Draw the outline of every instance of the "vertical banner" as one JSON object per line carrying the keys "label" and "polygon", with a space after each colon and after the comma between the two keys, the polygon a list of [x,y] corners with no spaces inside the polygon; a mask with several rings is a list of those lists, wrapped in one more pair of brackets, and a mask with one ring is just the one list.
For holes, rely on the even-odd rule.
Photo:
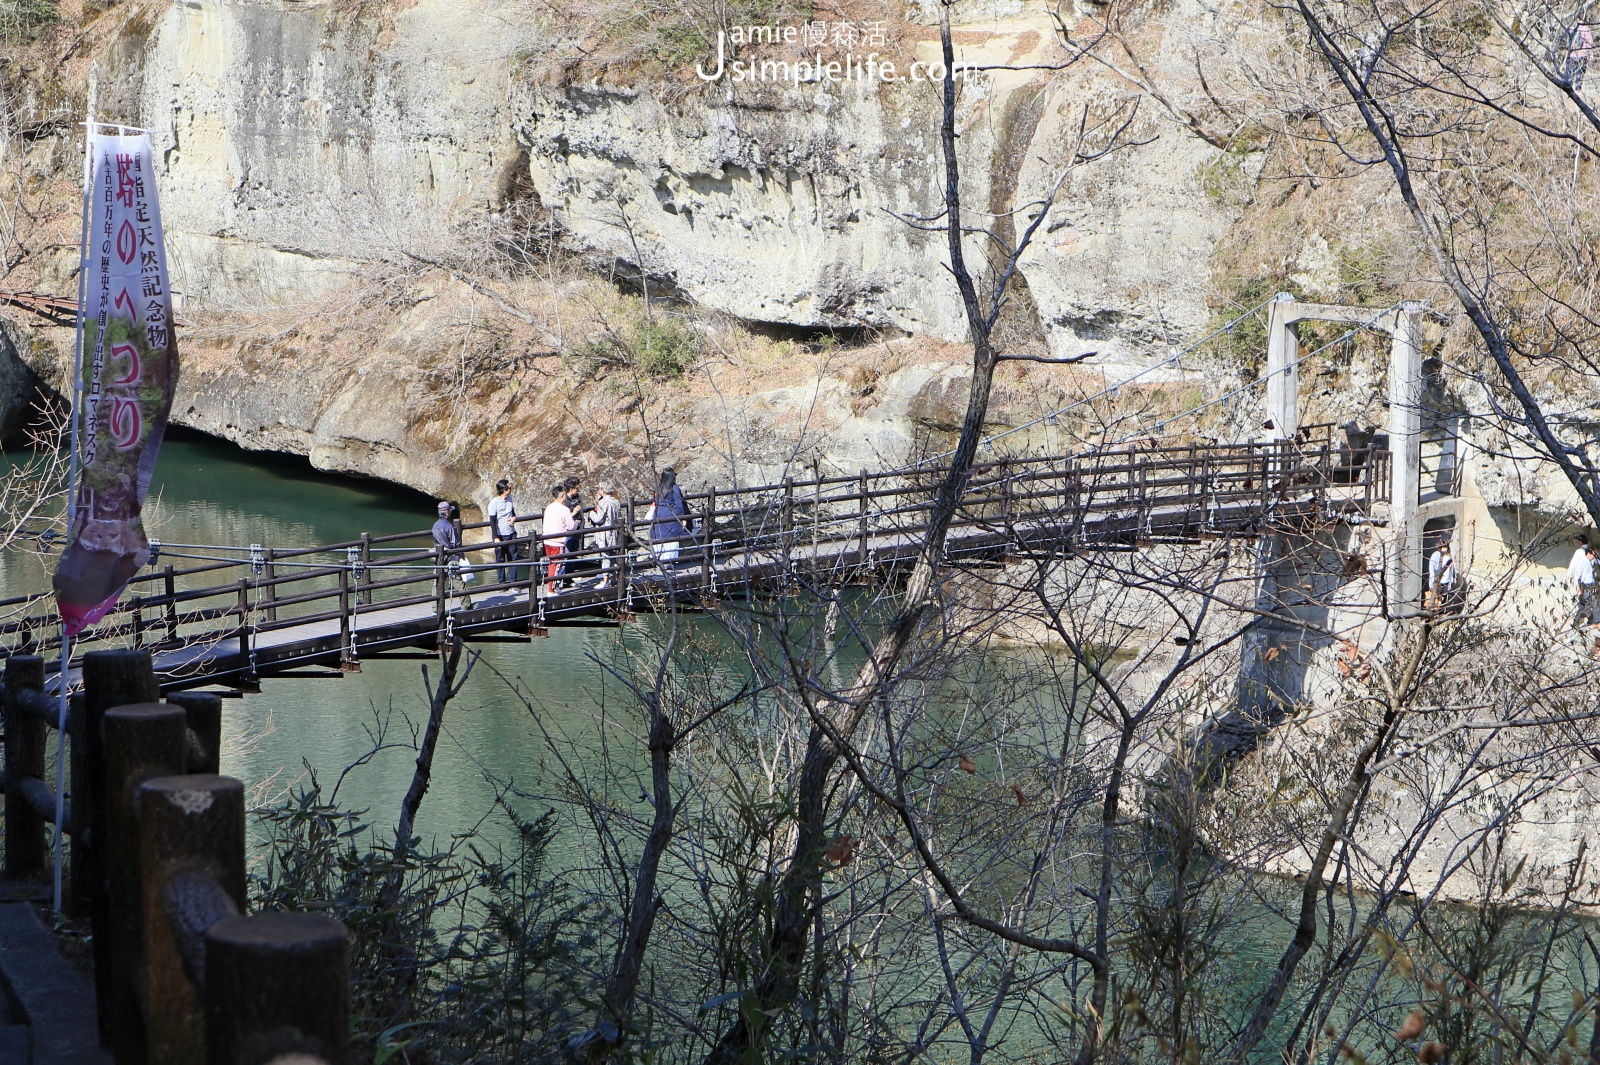
{"label": "vertical banner", "polygon": [[99,135],[91,129],[91,212],[84,258],[84,356],[78,371],[81,375],[80,472],[74,520],[53,582],[67,636],[74,636],[111,610],[128,580],[149,560],[149,544],[140,518],[172,403],[178,370],[168,274],[148,135]]}

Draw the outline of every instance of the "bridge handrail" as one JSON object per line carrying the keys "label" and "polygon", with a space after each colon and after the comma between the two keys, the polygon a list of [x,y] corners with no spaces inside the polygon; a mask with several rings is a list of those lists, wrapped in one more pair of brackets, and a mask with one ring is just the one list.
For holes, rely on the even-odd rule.
{"label": "bridge handrail", "polygon": [[[197,638],[197,628],[231,621],[234,627],[210,632],[211,640],[238,635],[241,648],[256,634],[342,617],[342,634],[352,613],[452,599],[441,565],[461,559],[461,571],[479,576],[475,591],[527,591],[527,608],[556,609],[535,596],[546,564],[541,517],[520,516],[517,537],[506,541],[480,540],[438,551],[428,529],[291,549],[263,548],[264,558],[215,559],[181,570],[170,564],[130,581],[131,596],[101,623],[78,638],[88,644],[127,640],[145,646],[149,629],[165,631],[152,645],[172,647]],[[1355,495],[1340,504],[1363,509],[1386,497],[1387,452],[1376,448],[1336,451],[1326,440],[1310,448],[1288,441],[1159,449],[1130,445],[1065,455],[985,457],[973,466],[958,504],[958,528],[1006,532],[1020,523],[1136,513],[1146,522],[1155,509],[1254,505],[1269,513],[1277,499],[1304,498],[1320,506],[1334,484],[1353,485]],[[934,505],[931,490],[944,471],[932,467],[838,475],[732,488],[711,485],[685,496],[692,533],[680,546],[689,562],[700,561],[703,583],[714,586],[713,565],[773,566],[763,553],[811,546],[817,564],[823,544],[852,566],[869,564],[868,537],[913,531]],[[650,550],[652,525],[646,500],[628,499],[621,520],[608,527],[581,526],[585,534],[616,532],[618,548],[584,547],[561,557],[570,568],[583,569],[607,559],[639,581],[666,567]],[[5,600],[21,615],[0,623],[0,636],[24,635],[21,650],[59,647],[59,636],[35,637],[52,626],[34,612],[46,595]],[[184,588],[177,584],[206,576],[243,573],[239,580]],[[507,567],[523,570],[526,578],[497,581]],[[313,561],[311,556],[344,551],[348,559]],[[507,546],[525,557],[510,563],[499,560]],[[631,592],[619,587],[614,598],[621,610]],[[489,529],[486,521],[463,525],[469,533]]]}

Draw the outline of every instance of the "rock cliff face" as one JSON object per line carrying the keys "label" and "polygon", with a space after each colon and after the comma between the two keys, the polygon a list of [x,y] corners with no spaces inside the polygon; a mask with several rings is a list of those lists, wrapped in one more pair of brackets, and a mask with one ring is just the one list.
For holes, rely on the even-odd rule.
{"label": "rock cliff face", "polygon": [[[212,307],[253,306],[336,285],[376,257],[427,255],[474,213],[493,208],[525,177],[578,247],[665,280],[692,301],[748,321],[807,327],[884,327],[956,341],[966,332],[958,303],[940,279],[943,237],[907,223],[934,212],[942,179],[936,88],[925,81],[751,84],[545,87],[520,74],[542,42],[536,9],[517,1],[425,0],[381,20],[349,18],[336,3],[188,1],[168,7],[120,57],[112,76],[159,142],[173,255],[187,296]],[[1194,270],[1226,226],[1227,216],[1201,192],[1199,170],[1215,152],[1171,123],[1149,122],[1151,142],[1070,179],[1023,271],[1037,306],[1037,327],[1063,353],[1092,342],[1132,360],[1188,334],[1207,317],[1203,276]],[[978,220],[1041,197],[1062,177],[1085,93],[1107,85],[1023,70],[974,74],[962,85],[960,117],[966,200]],[[963,62],[1025,66],[1064,59],[1046,19],[1037,16],[973,24],[964,36]],[[900,68],[938,58],[927,33],[899,45]]]}
{"label": "rock cliff face", "polygon": [[[201,319],[311,306],[325,338],[348,332],[319,300],[393,271],[460,262],[465,231],[516,201],[541,205],[571,252],[702,309],[760,327],[871,331],[951,343],[966,334],[960,303],[943,270],[944,237],[914,224],[936,213],[943,177],[936,87],[925,81],[704,83],[689,70],[642,84],[550,83],[528,73],[550,28],[524,0],[429,0],[358,18],[336,2],[185,0],[106,14],[120,23],[102,38],[103,98],[113,118],[149,127],[156,141],[171,256],[184,311]],[[1026,205],[1062,186],[1022,266],[1007,342],[1064,356],[1095,347],[1109,366],[1146,365],[1209,318],[1203,262],[1230,219],[1200,188],[1200,173],[1215,150],[1147,109],[1137,127],[1142,144],[1065,176],[1084,102],[1126,92],[1111,79],[1024,69],[973,73],[961,84],[958,119],[968,217],[1014,240]],[[346,358],[300,338],[275,349],[191,339],[178,420],[250,445],[304,452],[320,465],[398,479],[427,490],[461,489],[494,475],[484,454],[439,444],[437,349],[416,330],[435,327],[412,309],[430,292],[400,302],[390,320],[356,345],[383,360]],[[923,367],[884,385],[865,420],[842,406],[830,429],[843,462],[895,461],[929,425],[915,420],[926,401],[883,402],[898,386],[943,375],[950,353],[911,357]],[[972,9],[958,36],[963,62],[1031,68],[1063,59],[1047,20],[994,4]],[[787,382],[755,375],[746,382],[739,408],[767,421],[772,447],[754,461],[778,462]],[[936,34],[911,22],[887,48],[901,70],[938,58]],[[516,405],[536,383],[499,383],[510,395],[476,395],[486,413]],[[563,349],[585,340],[544,322],[533,344]],[[64,250],[43,282],[66,291],[74,264]],[[856,396],[860,387],[825,373],[820,395]],[[974,235],[966,251],[980,265],[993,247]],[[692,420],[705,403],[687,395],[675,408]],[[584,386],[545,380],[563,402]],[[571,454],[605,451],[579,440]]]}
{"label": "rock cliff face", "polygon": [[[928,13],[914,7],[882,49],[901,80],[702,82],[691,63],[635,80],[536,77],[537,59],[554,31],[545,8],[520,0],[428,0],[358,15],[340,3],[297,0],[152,0],[115,6],[95,23],[103,116],[151,129],[162,165],[161,188],[180,311],[191,317],[177,420],[247,445],[307,453],[317,465],[400,480],[424,490],[474,494],[515,451],[519,461],[614,462],[644,446],[645,428],[616,430],[627,401],[578,374],[483,371],[506,353],[523,360],[581,348],[597,334],[594,319],[564,325],[562,308],[593,299],[552,282],[544,311],[530,312],[516,283],[489,290],[456,268],[497,239],[484,220],[535,208],[559,231],[564,252],[711,314],[756,327],[907,338],[886,367],[824,360],[803,387],[778,370],[712,374],[714,398],[662,384],[653,397],[688,440],[731,425],[760,425],[729,460],[772,468],[794,454],[802,423],[844,468],[890,462],[949,427],[923,417],[958,380],[965,316],[944,268],[944,234],[918,225],[937,214],[943,180],[937,86],[908,75],[940,57]],[[960,81],[957,119],[967,217],[1011,242],[1052,189],[1060,190],[1020,268],[1004,333],[1011,348],[1071,356],[1092,348],[1113,372],[1150,364],[1209,319],[1205,262],[1235,213],[1202,189],[1202,173],[1217,151],[1148,105],[1133,120],[1134,145],[1096,164],[1073,163],[1085,106],[1111,113],[1138,94],[1118,79],[1088,68],[1052,71],[1065,57],[1046,16],[1006,3],[963,5],[958,57],[983,68]],[[529,408],[573,406],[612,431],[555,431]],[[40,286],[70,292],[75,260],[66,244],[39,270]],[[965,251],[981,270],[996,245],[974,234]],[[797,415],[798,392],[813,394],[816,417]],[[65,356],[39,370],[59,382]],[[460,311],[446,320],[429,308],[449,303]],[[1021,398],[1047,382],[1014,382]],[[444,409],[465,398],[470,414]]]}
{"label": "rock cliff face", "polygon": [[151,129],[163,160],[162,190],[175,269],[189,301],[212,307],[254,306],[292,300],[340,284],[374,258],[427,252],[467,213],[491,205],[518,157],[509,76],[512,52],[521,38],[520,11],[509,5],[430,0],[380,20],[341,16],[337,4],[247,3],[196,0],[170,5],[113,77],[135,88],[138,122]]}

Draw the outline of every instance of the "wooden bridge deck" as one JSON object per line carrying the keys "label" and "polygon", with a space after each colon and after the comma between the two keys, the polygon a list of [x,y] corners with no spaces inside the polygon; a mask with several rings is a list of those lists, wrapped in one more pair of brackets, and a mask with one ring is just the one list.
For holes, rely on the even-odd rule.
{"label": "wooden bridge deck", "polygon": [[[908,568],[921,551],[932,488],[944,471],[926,468],[696,493],[687,497],[698,535],[681,543],[679,559],[667,564],[649,554],[645,502],[629,501],[621,527],[628,549],[587,548],[572,556],[573,586],[544,595],[541,563],[519,580],[499,584],[492,542],[443,551],[411,548],[408,542],[431,543],[429,531],[283,551],[177,570],[172,566],[136,578],[118,609],[74,643],[75,652],[114,646],[149,647],[164,687],[175,689],[222,683],[246,688],[267,675],[291,676],[328,667],[351,669],[367,657],[434,651],[444,638],[480,638],[503,631],[535,636],[553,625],[611,622],[668,601],[695,603],[759,593],[797,580],[826,586],[885,577]],[[945,560],[957,565],[1113,545],[1193,541],[1214,536],[1254,536],[1273,529],[1383,520],[1387,454],[1309,450],[1282,443],[995,461],[974,471],[946,544]],[[5,654],[59,648],[53,611],[47,599],[0,601]],[[537,531],[515,543],[543,555]],[[609,585],[597,586],[602,560],[611,567]],[[455,578],[463,567],[477,579],[465,587]]]}

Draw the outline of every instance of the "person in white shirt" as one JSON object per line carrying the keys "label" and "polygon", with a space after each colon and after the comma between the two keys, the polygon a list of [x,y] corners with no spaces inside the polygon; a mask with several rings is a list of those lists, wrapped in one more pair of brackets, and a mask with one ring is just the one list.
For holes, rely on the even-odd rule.
{"label": "person in white shirt", "polygon": [[547,564],[547,593],[554,595],[558,589],[558,583],[565,571],[564,557],[568,538],[579,526],[567,501],[568,490],[565,484],[557,484],[551,488],[551,500],[545,509],[541,533]]}
{"label": "person in white shirt", "polygon": [[509,481],[501,478],[495,486],[496,494],[487,507],[487,515],[493,537],[497,543],[495,555],[498,566],[498,578],[501,584],[512,583],[517,577],[517,568],[514,564],[521,556],[518,546],[510,541],[515,541],[517,515]]}
{"label": "person in white shirt", "polygon": [[1459,608],[1456,572],[1449,539],[1445,537],[1430,557],[1428,567],[1428,591],[1432,609],[1452,612]]}
{"label": "person in white shirt", "polygon": [[1597,599],[1596,577],[1594,565],[1594,550],[1584,537],[1577,537],[1575,541],[1576,549],[1567,569],[1567,580],[1577,593],[1574,626],[1580,628],[1585,625],[1595,625],[1600,611],[1600,599]]}

